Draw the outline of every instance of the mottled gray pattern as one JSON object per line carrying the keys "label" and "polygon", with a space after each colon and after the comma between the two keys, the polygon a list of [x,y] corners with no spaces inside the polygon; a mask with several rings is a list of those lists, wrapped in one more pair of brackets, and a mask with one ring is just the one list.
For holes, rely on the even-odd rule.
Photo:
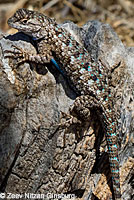
{"label": "mottled gray pattern", "polygon": [[18,62],[27,61],[25,60],[33,61],[39,63],[45,63],[50,61],[54,57],[56,61],[60,64],[61,69],[68,80],[70,84],[79,96],[76,100],[74,104],[74,108],[83,119],[87,119],[88,115],[87,113],[91,110],[95,110],[100,118],[100,120],[102,123],[106,134],[107,142],[109,153],[109,158],[111,170],[114,191],[115,199],[120,199],[119,167],[117,138],[116,127],[117,122],[115,113],[113,107],[113,101],[111,93],[109,86],[109,74],[106,67],[102,64],[100,60],[96,63],[96,60],[91,59],[90,55],[66,30],[62,28],[53,20],[49,18],[42,14],[24,9],[19,9],[15,14],[15,15],[8,20],[8,24],[12,27],[17,29],[27,34],[36,38],[38,45],[38,50],[39,54],[35,55],[29,54],[24,51],[20,48],[15,47],[16,49],[13,56],[19,58]]}

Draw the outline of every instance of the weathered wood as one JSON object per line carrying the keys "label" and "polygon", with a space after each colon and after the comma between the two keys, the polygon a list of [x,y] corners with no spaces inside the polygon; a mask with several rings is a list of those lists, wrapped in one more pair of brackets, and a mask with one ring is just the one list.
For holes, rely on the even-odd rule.
{"label": "weathered wood", "polygon": [[[67,82],[61,74],[50,64],[46,66],[36,66],[32,64],[25,63],[15,68],[16,60],[9,58],[4,58],[4,50],[11,50],[13,44],[33,53],[36,51],[28,37],[23,34],[19,33],[18,34],[6,37],[1,37],[0,42],[1,47],[0,54],[0,125],[0,191],[4,192],[18,194],[32,193],[39,194],[59,194],[63,193],[74,194],[81,199],[91,199],[93,195],[100,199],[108,199],[111,195],[110,187],[111,185],[108,158],[105,147],[105,140],[102,141],[103,135],[103,131],[98,120],[92,112],[89,121],[78,124],[73,124],[69,127],[65,128],[59,128],[60,118],[60,111],[67,113],[70,106],[76,98],[76,94],[69,87]],[[112,29],[107,25],[96,22],[89,22],[84,26],[82,30],[73,24],[67,23],[63,25],[76,36],[78,41],[82,43],[90,52],[94,58],[99,59],[104,63],[108,62],[109,70],[113,69],[111,80],[111,86],[115,99],[115,111],[119,113],[119,118],[118,129],[120,132],[120,161],[121,187],[123,199],[131,199],[132,195],[132,175],[134,163],[132,146],[133,142],[134,112],[133,90],[134,84],[133,78],[134,68],[134,52],[133,48],[125,48],[122,43]]]}

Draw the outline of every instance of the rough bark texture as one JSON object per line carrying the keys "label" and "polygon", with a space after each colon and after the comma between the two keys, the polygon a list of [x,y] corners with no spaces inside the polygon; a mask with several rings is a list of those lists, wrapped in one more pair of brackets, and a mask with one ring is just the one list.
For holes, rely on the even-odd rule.
{"label": "rough bark texture", "polygon": [[[5,193],[22,194],[22,199],[29,199],[24,197],[24,193],[45,194],[45,198],[53,199],[50,194],[75,194],[76,199],[109,199],[111,195],[111,186],[110,173],[106,143],[101,125],[95,113],[91,113],[89,121],[86,121],[82,124],[73,124],[69,127],[64,128],[59,126],[61,119],[66,121],[66,117],[60,115],[60,110],[69,114],[69,107],[75,99],[76,95],[72,89],[68,86],[68,82],[55,68],[51,63],[46,66],[38,66],[32,63],[23,63],[16,68],[16,60],[12,58],[4,58],[5,53],[4,50],[12,50],[13,44],[35,54],[36,50],[29,37],[21,33],[10,36],[1,36],[0,41],[0,135],[0,191]],[[101,59],[107,66],[109,70],[113,69],[110,86],[115,97],[115,112],[117,112],[119,117],[118,124],[120,151],[119,150],[120,160],[120,177],[122,195],[122,199],[134,199],[134,189],[133,176],[134,162],[134,154],[133,150],[134,140],[134,82],[133,78],[134,74],[134,48],[125,48],[111,27],[96,21],[92,21],[84,25],[83,28],[79,28],[74,24],[69,22],[61,25],[73,34],[78,41],[86,47],[94,59]]]}

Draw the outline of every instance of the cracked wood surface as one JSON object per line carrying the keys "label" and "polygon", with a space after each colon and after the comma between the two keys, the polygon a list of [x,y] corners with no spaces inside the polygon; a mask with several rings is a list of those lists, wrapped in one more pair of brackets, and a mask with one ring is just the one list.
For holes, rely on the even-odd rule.
{"label": "cracked wood surface", "polygon": [[[76,199],[93,199],[96,197],[99,199],[109,199],[111,192],[110,187],[111,185],[107,151],[105,147],[106,143],[103,137],[103,132],[100,123],[93,113],[91,113],[89,121],[82,124],[74,124],[64,129],[59,127],[61,116],[60,111],[67,113],[70,105],[74,102],[76,95],[68,86],[67,82],[59,72],[50,64],[46,66],[36,66],[32,63],[24,63],[15,68],[16,61],[11,58],[4,58],[4,50],[11,49],[13,44],[33,53],[36,51],[29,37],[19,33],[11,36],[5,36],[0,39],[1,50],[0,73],[0,129],[1,133],[0,142],[1,155],[0,160],[0,180],[2,192],[23,193],[41,193],[45,194],[50,193],[73,193],[77,196]],[[134,99],[133,89],[134,85],[133,76],[134,67],[133,63],[134,55],[134,48],[125,48],[113,30],[107,25],[99,23],[89,22],[80,29],[72,23],[66,23],[62,25],[75,36],[78,41],[85,45],[93,57],[97,56],[104,62],[108,62],[110,68],[114,68],[111,79],[111,87],[115,96],[115,109],[119,114],[119,119],[118,126],[120,133],[120,167],[122,199],[132,199],[133,191],[133,187],[132,183],[134,162],[132,145],[134,141],[133,137],[134,117]],[[66,120],[63,116],[61,120]]]}

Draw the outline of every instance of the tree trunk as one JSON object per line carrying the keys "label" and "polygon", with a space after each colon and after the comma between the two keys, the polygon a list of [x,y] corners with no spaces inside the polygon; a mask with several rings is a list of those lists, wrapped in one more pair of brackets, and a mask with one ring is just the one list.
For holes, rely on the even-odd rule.
{"label": "tree trunk", "polygon": [[[52,63],[45,65],[36,65],[32,63],[25,62],[17,66],[17,60],[12,57],[4,57],[6,54],[5,50],[9,50],[13,51],[12,45],[18,46],[31,53],[35,53],[36,51],[31,39],[27,36],[21,33],[10,36],[1,36],[0,43],[1,47],[0,52],[1,57],[0,64],[0,156],[0,191],[5,195],[5,199],[8,199],[8,195],[20,195],[20,199],[57,199],[64,196],[77,199],[100,199],[102,200],[111,198],[111,178],[105,138],[101,124],[98,117],[95,112],[91,112],[89,120],[79,124],[73,123],[68,127],[63,127],[59,124],[67,121],[67,117],[64,113],[69,113],[69,108],[77,96],[74,91],[70,88],[66,79],[55,68]],[[112,72],[110,88],[114,97],[114,108],[118,115],[119,146],[120,168],[120,179],[122,195],[122,199],[133,199],[133,175],[134,162],[132,146],[134,142],[134,92],[133,94],[134,82],[133,78],[134,72],[134,48],[125,48],[121,41],[109,25],[106,25],[96,21],[91,21],[84,25],[81,29],[71,22],[65,23],[62,26],[72,33],[74,36],[89,52],[92,58],[97,60],[100,59],[107,69]],[[61,111],[64,112],[61,116]]]}

